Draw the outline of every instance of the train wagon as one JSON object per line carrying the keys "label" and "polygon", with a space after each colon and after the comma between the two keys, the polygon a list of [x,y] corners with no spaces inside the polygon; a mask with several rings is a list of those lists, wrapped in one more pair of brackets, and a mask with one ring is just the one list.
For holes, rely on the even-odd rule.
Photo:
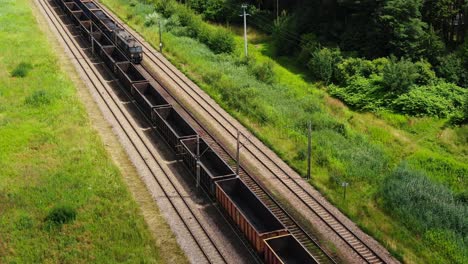
{"label": "train wagon", "polygon": [[75,26],[80,26],[82,21],[90,21],[90,19],[85,15],[83,11],[73,11],[72,14],[72,16],[70,17],[72,21]]}
{"label": "train wagon", "polygon": [[132,94],[136,101],[143,111],[146,116],[151,117],[153,112],[152,110],[156,108],[162,107],[166,107],[170,106],[166,99],[149,83],[136,83],[132,85]]}
{"label": "train wagon", "polygon": [[62,8],[69,17],[71,16],[73,12],[78,11],[82,11],[81,9],[76,3],[72,2],[62,2],[63,5],[60,5],[64,7]]}
{"label": "train wagon", "polygon": [[121,27],[111,18],[96,4],[91,0],[74,0],[81,8],[85,14],[89,16],[96,25],[114,42],[117,47],[119,47],[131,62],[138,64],[142,61],[143,57],[143,51],[141,46],[131,34]]}
{"label": "train wagon", "polygon": [[288,234],[288,231],[274,215],[244,183],[238,178],[216,181],[216,199],[225,210],[230,217],[236,224],[260,256],[263,256],[265,248],[265,239],[282,235]]}
{"label": "train wagon", "polygon": [[214,181],[237,177],[234,172],[225,161],[218,156],[218,154],[202,139],[192,138],[190,139],[181,140],[182,151],[181,155],[184,163],[190,171],[194,177],[196,177],[197,153],[197,140],[198,142],[198,149],[200,157],[200,184],[214,197],[216,188]]}
{"label": "train wagon", "polygon": [[169,107],[164,107],[153,109],[152,120],[155,125],[157,130],[159,131],[166,141],[176,154],[180,153],[181,148],[180,143],[181,140],[189,138],[193,138],[197,136],[196,132],[184,118],[171,106]]}
{"label": "train wagon", "polygon": [[[107,67],[114,73],[117,73],[118,69],[116,65],[120,63],[128,61],[121,51],[120,51],[114,46],[102,46],[98,43],[97,48],[99,54],[102,59]],[[103,35],[103,36],[106,40],[108,38]]]}
{"label": "train wagon", "polygon": [[267,264],[312,264],[319,263],[307,250],[304,246],[291,235],[285,235],[271,238],[265,240],[266,245],[264,255],[264,262]]}
{"label": "train wagon", "polygon": [[132,63],[128,62],[118,62],[120,63],[116,63],[117,71],[117,76],[124,88],[126,88],[130,93],[131,91],[132,84],[137,83],[148,82],[147,80],[141,73]]}
{"label": "train wagon", "polygon": [[[64,11],[66,12],[66,5],[70,3],[74,3],[74,0],[55,0],[55,1],[60,8]],[[70,15],[69,13],[68,15]]]}

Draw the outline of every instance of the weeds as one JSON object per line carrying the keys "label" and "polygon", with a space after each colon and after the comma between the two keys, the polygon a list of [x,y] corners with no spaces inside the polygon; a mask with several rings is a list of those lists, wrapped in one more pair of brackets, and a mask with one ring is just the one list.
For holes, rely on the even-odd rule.
{"label": "weeds", "polygon": [[29,96],[25,99],[25,104],[37,107],[43,105],[49,104],[51,101],[51,97],[49,93],[44,90],[37,90],[39,91],[35,91]]}
{"label": "weeds", "polygon": [[30,63],[26,63],[22,62],[16,66],[11,73],[12,78],[13,77],[17,77],[21,78],[26,77],[28,73],[33,67]]}
{"label": "weeds", "polygon": [[75,209],[67,205],[62,205],[54,207],[51,211],[50,211],[45,219],[45,222],[48,222],[53,225],[58,226],[74,221],[76,218],[77,213]]}

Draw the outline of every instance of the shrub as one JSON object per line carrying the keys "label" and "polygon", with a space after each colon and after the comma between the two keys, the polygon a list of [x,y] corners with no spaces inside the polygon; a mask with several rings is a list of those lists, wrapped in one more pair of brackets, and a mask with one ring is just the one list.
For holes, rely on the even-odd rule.
{"label": "shrub", "polygon": [[59,206],[57,206],[52,209],[48,214],[45,219],[45,221],[58,226],[68,223],[76,219],[76,217],[77,213],[75,209],[69,206],[63,205]]}
{"label": "shrub", "polygon": [[463,62],[462,58],[455,53],[450,54],[443,57],[439,58],[440,64],[436,69],[439,76],[443,78],[449,82],[452,82],[459,85],[463,87],[468,87],[468,71],[465,66]]}
{"label": "shrub", "polygon": [[337,79],[338,83],[342,84],[346,84],[352,77],[358,75],[367,78],[376,71],[375,65],[371,61],[358,58],[349,58],[342,61],[337,67]]}
{"label": "shrub", "polygon": [[16,66],[11,73],[11,76],[14,77],[18,77],[22,78],[26,76],[29,71],[33,68],[31,64],[22,62]]}
{"label": "shrub", "polygon": [[418,72],[418,68],[409,60],[402,59],[399,61],[394,57],[392,56],[389,63],[384,66],[382,74],[383,78],[382,82],[385,88],[390,92],[394,93],[394,95],[398,95],[409,91],[412,86],[416,84],[417,81],[420,76]]}
{"label": "shrub", "polygon": [[434,116],[443,118],[449,116],[457,111],[462,109],[465,91],[461,88],[449,83],[439,83],[439,84],[424,86],[419,86],[415,87],[409,92],[398,97],[393,104],[394,109],[400,112],[412,115],[423,115]]}
{"label": "shrub", "polygon": [[311,70],[312,74],[316,79],[324,82],[328,85],[332,80],[335,75],[336,75],[337,71],[336,65],[342,61],[342,57],[339,49],[335,49],[323,48],[324,49],[317,50],[313,53],[311,58],[308,64],[309,69]]}
{"label": "shrub", "polygon": [[226,30],[219,28],[218,28],[211,30],[207,29],[206,34],[207,32],[205,44],[207,44],[214,53],[230,53],[234,50],[235,46],[234,38],[232,34]]}
{"label": "shrub", "polygon": [[365,78],[358,75],[349,79],[346,87],[341,87],[333,85],[329,89],[330,94],[341,99],[349,105],[356,109],[361,110],[376,110],[381,107],[385,106],[385,98],[383,94],[382,88],[380,84],[380,79],[376,78]]}
{"label": "shrub", "polygon": [[270,61],[269,60],[264,63],[257,63],[255,60],[251,59],[248,64],[249,68],[253,73],[258,80],[266,83],[269,84],[273,83],[275,76],[275,74],[273,70],[274,64]]}

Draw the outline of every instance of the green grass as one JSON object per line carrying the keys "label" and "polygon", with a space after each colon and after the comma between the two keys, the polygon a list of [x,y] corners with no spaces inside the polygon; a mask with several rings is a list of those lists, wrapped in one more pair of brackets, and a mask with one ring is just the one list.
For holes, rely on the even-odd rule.
{"label": "green grass", "polygon": [[[75,86],[59,64],[57,55],[38,25],[31,9],[37,9],[32,0],[3,0],[0,12],[0,263],[162,263],[161,253],[147,227],[136,203],[127,189],[120,172],[111,160],[96,132],[92,127],[85,110],[78,98]],[[181,252],[173,251],[174,255]]]}
{"label": "green grass", "polygon": [[[247,63],[242,59],[243,49],[241,36],[236,37],[236,51],[231,55],[215,55],[209,48],[186,35],[183,28],[174,28],[163,34],[166,56],[222,106],[268,145],[296,170],[304,176],[306,169],[306,129],[308,120],[312,122],[313,130],[313,184],[333,203],[365,230],[375,237],[397,257],[407,262],[417,263],[467,261],[466,249],[463,234],[454,234],[450,228],[442,230],[433,226],[423,232],[418,229],[419,223],[407,223],[397,213],[398,205],[383,202],[385,195],[382,189],[387,180],[401,164],[408,164],[407,169],[413,173],[419,171],[435,185],[430,190],[445,188],[449,191],[434,191],[434,195],[444,194],[455,197],[463,197],[468,187],[468,156],[467,127],[445,127],[446,119],[416,118],[385,112],[375,114],[354,112],[337,100],[328,96],[322,84],[310,82],[305,71],[297,67],[291,70],[281,65],[295,65],[289,58],[281,58],[279,63],[266,56],[269,51],[269,43],[262,43],[259,37],[254,45],[250,45],[249,53],[254,62]],[[123,0],[101,0],[156,47],[159,43],[157,26],[144,26],[145,16],[154,12],[154,6],[135,2],[132,6]],[[256,72],[256,65],[273,63],[274,80],[271,84],[262,82]],[[343,191],[340,183],[344,181],[350,182],[346,200],[341,199]],[[463,216],[466,211],[456,211]],[[460,206],[466,209],[466,202]]]}

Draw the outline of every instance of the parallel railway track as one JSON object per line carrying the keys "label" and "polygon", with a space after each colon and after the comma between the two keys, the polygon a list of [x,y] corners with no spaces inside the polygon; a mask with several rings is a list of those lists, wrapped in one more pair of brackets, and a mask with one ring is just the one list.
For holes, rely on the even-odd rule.
{"label": "parallel railway track", "polygon": [[[275,215],[288,229],[311,253],[320,263],[335,263],[332,257],[327,254],[324,249],[320,247],[315,238],[307,232],[305,230],[277,201],[273,198],[262,184],[252,176],[252,174],[245,168],[241,166],[239,175],[247,185],[267,206]],[[228,161],[234,161],[233,155],[231,155],[226,146],[219,141],[214,135],[204,128],[204,126],[178,98],[166,87],[161,84],[161,85],[172,98],[191,118],[197,125],[196,129],[199,134],[204,136],[204,140],[224,159]],[[144,52],[146,59],[150,59],[155,65],[159,59],[153,53]],[[146,67],[142,67],[156,80],[160,79],[153,74]],[[116,17],[112,14],[103,9],[109,17],[113,17],[116,22],[118,23]],[[144,43],[140,41],[140,42],[147,50],[148,46]],[[129,30],[127,26],[119,23],[119,25]],[[169,75],[169,72],[162,69],[165,73]],[[129,31],[135,38],[139,37],[134,35]],[[175,80],[173,76],[171,79]],[[200,103],[199,105],[204,108]]]}
{"label": "parallel railway track", "polygon": [[[198,248],[201,254],[207,263],[227,263],[226,259],[216,244],[210,236],[179,189],[168,174],[167,170],[154,155],[148,143],[144,138],[142,129],[131,122],[132,117],[124,110],[124,105],[119,100],[115,98],[115,94],[106,86],[106,81],[100,78],[100,74],[93,66],[91,61],[86,59],[87,55],[83,49],[73,39],[80,34],[73,35],[62,22],[58,13],[55,9],[59,9],[49,0],[36,0],[49,22],[57,31],[73,57],[88,79],[117,123],[124,133],[126,137],[145,165],[160,188],[180,220]],[[161,176],[165,177],[161,181]]]}
{"label": "parallel railway track", "polygon": [[[244,149],[248,152],[250,158],[254,158],[264,169],[268,171],[286,188],[297,197],[307,209],[315,215],[339,237],[364,261],[368,263],[387,263],[381,257],[344,223],[337,217],[318,199],[305,188],[304,189],[303,184],[308,184],[304,180],[293,177],[288,172],[289,169],[285,163],[280,164],[276,163],[271,157],[274,153],[267,151],[263,145],[259,140],[248,137],[243,137],[247,142],[243,144]],[[223,128],[224,134],[229,136],[231,140],[235,140],[237,136],[237,132],[238,128],[233,121],[232,117],[214,107],[215,102],[205,94],[200,92],[196,85],[186,80],[178,74],[172,65],[168,65],[165,60],[161,58],[162,54],[150,52],[153,48],[146,43],[138,34],[134,34],[132,30],[126,25],[120,23],[120,25],[128,30],[130,34],[137,38],[145,49],[144,54],[147,60],[148,60],[168,77],[191,99],[191,103],[196,104],[198,108],[202,110],[219,126]],[[317,245],[310,235],[308,235],[264,189],[257,180],[251,177],[249,173],[243,168],[240,172],[240,176],[244,181],[262,200],[279,219],[288,227],[292,234],[314,254],[317,249],[314,249]],[[233,154],[229,152],[227,147],[219,142],[213,135],[207,132],[208,138],[206,140],[213,148],[220,151],[219,153],[225,153],[224,158],[233,159]],[[166,89],[167,92],[172,95],[181,106],[185,105],[179,101],[170,90]],[[112,17],[118,22],[118,18],[110,12],[106,13]]]}

